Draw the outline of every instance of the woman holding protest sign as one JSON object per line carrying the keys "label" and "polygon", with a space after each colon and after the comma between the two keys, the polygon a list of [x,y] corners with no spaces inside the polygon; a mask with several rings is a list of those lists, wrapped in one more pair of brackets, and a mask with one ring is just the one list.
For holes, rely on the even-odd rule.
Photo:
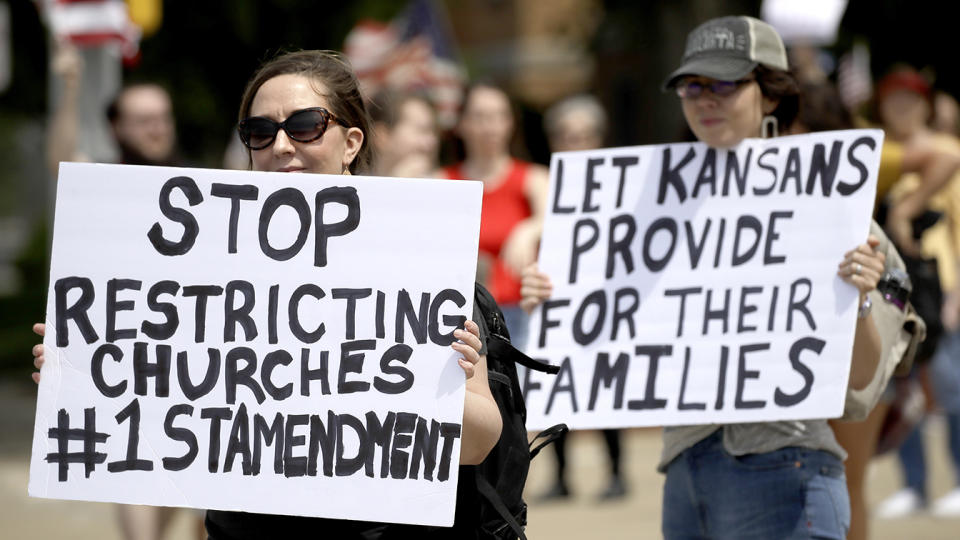
{"label": "woman holding protest sign", "polygon": [[[281,55],[263,65],[248,83],[241,101],[239,135],[248,152],[251,170],[262,171],[331,174],[353,174],[365,170],[371,163],[370,122],[356,78],[350,66],[336,53],[325,51],[301,51]],[[450,346],[462,356],[458,361],[467,378],[461,438],[460,464],[466,465],[480,464],[498,441],[502,426],[500,411],[488,387],[482,317],[476,310],[473,319],[452,334],[458,340]],[[392,533],[386,524],[208,510],[206,524],[209,537],[216,539],[291,537],[379,538]],[[35,366],[39,369],[44,362],[43,344],[33,349]],[[34,330],[44,335],[44,325],[37,324]],[[34,379],[39,382],[39,373],[34,373]]]}
{"label": "woman holding protest sign", "polygon": [[[727,538],[750,539],[789,538],[845,538],[850,518],[843,466],[844,452],[824,420],[668,427],[664,431],[664,447],[658,469],[666,473],[663,501],[662,527],[665,538]],[[799,105],[797,81],[789,71],[786,50],[774,28],[751,17],[723,17],[703,23],[689,35],[682,66],[671,74],[663,87],[676,90],[687,124],[698,140],[714,148],[731,148],[752,137],[774,137],[795,119]],[[866,242],[848,251],[835,270],[840,278],[858,290],[860,306],[855,333],[846,404],[847,417],[862,416],[873,406],[909,340],[901,328],[905,314],[875,291],[887,268],[903,266],[899,257],[875,223]],[[529,310],[550,296],[552,287],[549,278],[532,266],[524,271],[522,305]]]}

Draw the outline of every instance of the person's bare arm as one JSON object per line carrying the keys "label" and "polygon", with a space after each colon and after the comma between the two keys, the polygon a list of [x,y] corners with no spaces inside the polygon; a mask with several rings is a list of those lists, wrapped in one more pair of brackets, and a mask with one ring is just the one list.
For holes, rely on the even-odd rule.
{"label": "person's bare arm", "polygon": [[960,152],[938,149],[927,140],[921,142],[904,145],[902,168],[904,172],[918,172],[922,178],[918,188],[893,203],[888,213],[886,228],[900,251],[915,257],[920,255],[920,248],[912,236],[912,221],[923,213],[932,197],[945,186],[960,170]]}
{"label": "person's bare arm", "polygon": [[552,284],[548,276],[544,273],[540,271],[536,263],[532,263],[523,269],[521,280],[521,298],[520,305],[522,309],[529,314],[539,305],[548,299],[552,294]]}
{"label": "person's bare arm", "polygon": [[548,170],[544,167],[539,165],[531,165],[527,171],[527,177],[524,187],[525,195],[531,210],[531,216],[517,224],[513,229],[504,244],[501,254],[503,261],[516,275],[520,275],[525,267],[536,260],[538,243],[542,234],[543,224],[543,218],[546,209],[549,186]]}
{"label": "person's bare arm", "polygon": [[[885,255],[876,249],[880,241],[872,234],[865,243],[847,253],[838,268],[838,274],[844,281],[858,288],[860,305],[864,302],[869,292],[875,289],[884,272]],[[858,317],[855,334],[848,386],[856,391],[866,387],[873,378],[882,355],[882,341],[873,319],[871,312],[864,317]]]}
{"label": "person's bare arm", "polygon": [[549,171],[546,167],[539,165],[531,165],[527,172],[528,176],[525,186],[525,194],[531,209],[532,214],[531,218],[537,219],[541,221],[545,213],[549,188]]}
{"label": "person's bare arm", "polygon": [[466,321],[464,330],[457,330],[453,336],[462,341],[456,342],[451,346],[463,355],[459,362],[467,377],[464,404],[461,440],[460,465],[475,465],[482,462],[499,440],[502,429],[502,420],[499,409],[490,391],[487,373],[486,355],[480,355],[481,345],[478,326],[472,321]]}
{"label": "person's bare arm", "polygon": [[62,82],[62,91],[59,102],[55,104],[47,139],[47,161],[48,169],[52,175],[57,176],[60,161],[77,160],[78,120],[78,105],[83,66],[82,59],[73,44],[65,42],[58,45],[51,62],[52,71]]}

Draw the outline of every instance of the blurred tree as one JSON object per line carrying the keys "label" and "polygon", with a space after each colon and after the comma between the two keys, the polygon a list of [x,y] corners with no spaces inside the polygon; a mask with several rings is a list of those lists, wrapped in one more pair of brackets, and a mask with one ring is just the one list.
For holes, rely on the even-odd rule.
{"label": "blurred tree", "polygon": [[593,47],[598,67],[594,90],[608,108],[611,118],[622,119],[611,125],[610,142],[612,146],[665,143],[680,140],[685,136],[685,126],[678,101],[673,92],[663,92],[660,88],[663,79],[681,63],[687,34],[699,24],[711,18],[729,15],[759,16],[761,0],[677,0],[669,2],[636,2],[629,0],[606,0],[604,4],[605,16],[596,35]]}
{"label": "blurred tree", "polygon": [[[33,2],[15,1],[8,4],[11,18],[10,37],[12,72],[10,84],[0,96],[0,144],[4,150],[0,154],[0,237],[0,261],[5,279],[0,294],[0,369],[12,367],[24,373],[30,369],[29,350],[33,341],[30,330],[30,321],[41,320],[45,307],[47,264],[45,248],[47,236],[41,231],[46,221],[47,192],[43,151],[47,85],[46,36]],[[21,380],[30,383],[25,375]]]}
{"label": "blurred tree", "polygon": [[907,63],[919,69],[932,68],[936,75],[935,86],[955,96],[960,95],[960,72],[954,67],[956,54],[950,35],[956,30],[956,22],[946,9],[950,4],[932,0],[851,0],[841,24],[842,38],[838,44],[841,53],[849,49],[850,43],[855,37],[865,38],[871,53],[871,68],[875,80],[883,76],[896,63]]}

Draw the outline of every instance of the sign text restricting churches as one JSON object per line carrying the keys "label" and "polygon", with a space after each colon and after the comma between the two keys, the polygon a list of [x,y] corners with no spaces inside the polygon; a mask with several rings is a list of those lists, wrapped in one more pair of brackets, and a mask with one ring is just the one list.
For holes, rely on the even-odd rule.
{"label": "sign text restricting churches", "polygon": [[450,346],[454,329],[471,315],[482,187],[478,183],[64,163],[60,172],[46,324],[46,361],[39,390],[29,492],[35,496],[441,525],[453,523],[465,377]]}

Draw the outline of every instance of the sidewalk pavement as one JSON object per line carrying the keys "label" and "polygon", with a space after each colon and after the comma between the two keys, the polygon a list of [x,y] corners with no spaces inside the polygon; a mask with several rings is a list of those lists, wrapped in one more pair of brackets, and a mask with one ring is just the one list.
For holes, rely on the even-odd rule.
{"label": "sidewalk pavement", "polygon": [[[568,465],[573,496],[563,502],[537,503],[536,496],[548,489],[554,465],[552,450],[543,451],[534,461],[527,484],[527,501],[530,505],[528,538],[556,540],[598,538],[613,540],[660,538],[660,502],[663,477],[654,470],[660,448],[660,435],[657,429],[628,430],[622,442],[629,495],[620,501],[600,503],[596,498],[608,481],[605,451],[601,436],[597,433],[579,432],[571,435],[568,452]],[[0,537],[13,540],[31,539],[119,540],[114,507],[109,504],[28,498],[26,493],[36,390],[30,385],[0,379],[0,479]],[[960,520],[938,520],[927,515],[903,519],[872,522],[873,539],[878,540],[952,540],[960,538]],[[928,423],[927,436],[931,496],[935,498],[949,491],[952,474],[947,460],[944,424],[935,420]],[[871,465],[868,504],[872,507],[899,488],[900,474],[893,456],[884,456]],[[166,539],[189,539],[193,537],[194,513],[180,510],[175,514]]]}

